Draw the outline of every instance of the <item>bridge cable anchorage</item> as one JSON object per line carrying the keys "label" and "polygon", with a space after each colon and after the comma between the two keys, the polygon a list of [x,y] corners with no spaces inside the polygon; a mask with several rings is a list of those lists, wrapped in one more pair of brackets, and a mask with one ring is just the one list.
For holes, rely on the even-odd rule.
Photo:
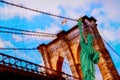
{"label": "bridge cable anchorage", "polygon": [[28,10],[36,12],[47,15],[60,18],[69,20],[74,21],[79,21],[77,19],[73,19],[71,18],[58,15],[53,14],[46,12],[41,11],[27,7],[16,4],[9,2],[1,0],[0,1],[0,2],[6,4],[17,7]]}

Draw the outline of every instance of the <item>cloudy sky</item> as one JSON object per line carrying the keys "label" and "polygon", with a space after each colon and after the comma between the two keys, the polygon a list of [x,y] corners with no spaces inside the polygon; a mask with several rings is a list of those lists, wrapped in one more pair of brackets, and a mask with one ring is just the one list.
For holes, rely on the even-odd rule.
{"label": "cloudy sky", "polygon": [[[120,5],[120,0],[3,0],[9,2],[10,2],[23,6],[31,8],[50,13],[63,16],[68,17],[75,19],[77,19],[85,15],[86,15],[89,17],[93,16],[94,17],[97,19],[98,29],[101,35],[113,48],[118,54],[116,54],[107,44],[106,46],[110,53],[110,55],[111,55],[115,65],[120,74],[120,28],[120,17],[119,12],[120,14],[120,10],[119,3]],[[68,20],[66,24],[64,25],[61,24],[62,19],[51,16],[46,15],[27,10],[16,7],[9,5],[4,4],[0,2],[0,26],[2,26],[12,28],[28,30],[37,31],[48,33],[56,34],[62,30],[64,30],[66,31],[73,27],[73,26],[77,24],[76,22]],[[20,35],[10,34],[0,33],[0,47],[3,48],[9,48],[13,47],[18,48],[22,47],[23,48],[33,48],[38,46],[39,44],[46,43],[46,44],[56,38],[54,37],[44,37],[30,36]],[[0,50],[0,52],[14,56],[20,58],[39,64],[43,64],[41,56],[38,52],[39,51],[19,51],[15,50],[13,51],[5,50],[7,51]],[[0,28],[1,31],[6,30],[1,28]],[[64,63],[64,66],[67,65],[67,60],[65,65]],[[99,78],[100,80],[102,79],[100,78]]]}

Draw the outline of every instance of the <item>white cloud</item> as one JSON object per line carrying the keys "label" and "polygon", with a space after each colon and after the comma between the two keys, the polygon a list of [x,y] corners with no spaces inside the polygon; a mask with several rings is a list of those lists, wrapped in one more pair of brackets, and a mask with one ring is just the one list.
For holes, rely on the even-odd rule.
{"label": "white cloud", "polygon": [[1,39],[0,40],[0,46],[2,49],[5,45]]}
{"label": "white cloud", "polygon": [[118,0],[102,0],[103,9],[106,14],[106,16],[110,19],[114,19],[114,21],[119,21],[120,23],[120,15],[119,17],[120,10],[119,5],[120,1]]}
{"label": "white cloud", "polygon": [[[120,1],[118,0],[107,0],[103,1],[103,0],[99,2],[102,6],[99,8],[94,8],[91,13],[92,17],[93,16],[97,19],[98,27],[100,33],[103,38],[108,41],[118,44],[120,43],[120,37],[119,36],[120,32],[120,28],[118,26],[117,28],[115,24],[114,26],[110,24],[112,23],[110,22],[113,22],[117,24],[118,23],[119,25],[120,21],[120,16],[119,15],[120,11],[119,4]],[[103,26],[99,25],[102,24],[103,24]]]}
{"label": "white cloud", "polygon": [[116,44],[120,43],[120,36],[119,38],[120,32],[120,28],[116,29],[112,27],[108,27],[110,28],[100,28],[100,30],[99,30],[104,39],[108,41],[115,42],[116,42]]}
{"label": "white cloud", "polygon": [[[92,1],[86,0],[87,1],[83,0],[68,0],[70,1],[62,0],[51,0],[53,1],[47,0],[4,0],[6,1],[14,3],[20,5],[28,7],[42,11],[55,14],[57,15],[61,14],[61,11],[59,7],[62,6],[64,10],[65,10],[67,14],[65,16],[68,14],[71,14],[71,17],[74,18],[74,17],[76,18],[79,16],[76,16],[81,14],[80,13],[81,12],[83,15],[84,10],[89,10],[89,7],[88,7],[91,2]],[[39,14],[38,13],[29,11],[19,8],[8,5],[4,5],[6,6],[0,7],[1,16],[3,16],[3,18],[9,19],[15,17],[15,16],[19,16],[21,18],[25,18],[30,19],[35,16]],[[77,8],[82,8],[80,9],[82,10],[78,13],[75,12],[75,9],[79,9]],[[93,1],[95,0],[91,0]],[[76,15],[74,14],[78,14]]]}
{"label": "white cloud", "polygon": [[7,41],[0,39],[0,48],[11,47],[15,46],[9,41]]}
{"label": "white cloud", "polygon": [[[62,30],[61,29],[61,28],[56,25],[53,23],[48,27],[47,25],[45,28],[45,30],[36,29],[36,33],[37,32],[50,33],[48,36],[52,36],[50,34],[55,34],[55,35]],[[55,39],[57,36],[52,37],[40,36],[27,36],[23,38],[25,39],[23,40],[30,40],[28,41],[32,40],[33,42],[33,40],[46,41],[46,40],[49,41],[50,39],[50,41]]]}
{"label": "white cloud", "polygon": [[[99,21],[99,19],[100,19],[100,21],[102,20],[102,21],[106,21],[107,20],[108,23],[109,23],[109,21],[120,22],[120,16],[119,16],[119,13],[120,13],[119,3],[120,3],[120,1],[119,0],[105,0],[105,1],[104,0],[98,1],[100,5],[101,4],[101,7],[98,8],[95,8],[91,11],[91,15],[96,17],[96,18],[99,18],[97,19]],[[101,19],[100,19],[101,18]]]}
{"label": "white cloud", "polygon": [[33,16],[35,16],[39,14],[37,13],[23,9],[12,6],[3,6],[5,7],[0,7],[0,15],[2,19],[10,19],[15,17],[18,16],[21,18],[28,18],[26,19],[31,20]]}
{"label": "white cloud", "polygon": [[39,31],[49,33],[55,34],[61,31],[61,28],[54,23],[50,23],[52,24],[50,26],[46,26],[45,29],[46,30],[37,30]]}
{"label": "white cloud", "polygon": [[[59,15],[61,14],[68,17],[76,19],[88,13],[92,14],[91,15],[97,19],[98,26],[100,33],[103,37],[104,38],[108,41],[109,41],[113,42],[117,44],[120,43],[120,36],[119,38],[120,32],[120,28],[116,28],[110,25],[110,21],[116,22],[120,23],[120,14],[119,16],[120,10],[119,6],[120,0],[86,0],[52,0],[53,1],[49,0],[6,0],[6,1],[14,3],[28,7],[43,11],[48,12]],[[14,16],[19,16],[21,18],[25,18],[29,20],[33,18],[32,17],[39,15],[39,14],[35,12],[29,11],[19,8],[11,6],[5,5],[6,6],[0,7],[0,14],[1,18],[6,19],[10,19],[16,17]],[[61,30],[58,26],[52,23],[50,27],[47,26],[44,30],[37,29],[36,31],[51,33],[56,34]],[[39,40],[43,41],[48,40],[52,40],[56,38],[44,37],[38,37],[32,36],[28,36],[24,38],[29,41],[32,40]],[[4,47],[8,45],[11,45],[9,41],[4,41],[0,39],[0,47]],[[93,10],[89,11],[91,8],[92,2],[94,2],[94,4],[101,4],[101,7],[92,9]],[[69,26],[73,25],[74,23],[75,22],[69,21],[68,22]],[[63,14],[62,11],[59,7],[63,7],[61,8],[64,9],[65,12]],[[100,23],[104,23],[104,25],[102,29],[99,24],[102,24]],[[14,38],[16,38],[16,40],[20,41],[21,39],[17,37],[17,39],[14,35]],[[103,14],[100,13],[103,12]]]}
{"label": "white cloud", "polygon": [[[58,8],[59,5],[58,4],[56,0],[52,1],[44,0],[6,0],[6,1],[14,3],[20,5],[27,7],[28,7],[39,10],[44,11],[45,11],[55,14],[59,14],[60,12]],[[16,7],[8,5],[6,6],[0,7],[0,9],[1,15],[3,19],[5,18],[6,19],[10,19],[16,16],[19,16],[21,18],[27,18],[28,20],[37,15],[38,15],[40,14],[32,11],[30,11]]]}
{"label": "white cloud", "polygon": [[23,39],[23,38],[17,35],[12,35],[13,39],[17,42],[21,42]]}
{"label": "white cloud", "polygon": [[[120,12],[119,3],[120,1],[118,0],[100,0],[102,1],[96,0],[68,0],[70,1],[62,0],[51,0],[53,1],[47,0],[7,0],[5,1],[11,2],[16,4],[21,5],[32,8],[43,11],[48,12],[59,15],[61,14],[61,15],[76,19],[88,13],[89,13],[97,19],[98,26],[100,25],[98,24],[104,23],[104,28],[99,28],[99,30],[102,36],[108,40],[114,42],[117,40],[120,41],[120,37],[119,36],[120,32],[120,28],[111,28],[110,21],[116,22],[120,23],[120,18],[119,14]],[[21,18],[25,18],[30,19],[35,16],[39,15],[38,13],[31,11],[29,11],[19,8],[8,5],[7,5],[0,7],[0,14],[1,18],[11,19],[12,18],[16,16],[19,16]],[[40,30],[38,31],[54,33],[55,30],[59,31],[59,27],[52,24],[50,28],[46,27],[46,30]],[[68,26],[69,26],[73,27],[76,23],[72,21],[67,21]],[[93,4],[94,5],[101,5],[101,7],[95,7],[92,9],[91,9],[91,5]],[[32,37],[39,40],[43,38],[44,37]],[[64,13],[62,13],[62,10],[60,8],[61,6],[64,11]],[[59,21],[61,20],[57,19],[55,19]],[[89,11],[90,9],[92,10],[90,11]],[[19,40],[21,40],[20,37]],[[44,38],[44,39],[48,39],[46,38]],[[103,14],[100,13],[102,12]],[[15,39],[15,36],[14,37]]]}
{"label": "white cloud", "polygon": [[[119,4],[119,0],[110,0],[112,1],[106,0],[107,1],[101,0],[102,1],[96,0],[69,0],[70,1],[62,0],[51,0],[53,1],[47,0],[7,0],[5,1],[11,2],[16,4],[21,5],[35,9],[43,11],[48,12],[59,15],[60,13],[61,15],[61,9],[58,7],[62,6],[62,8],[63,8],[65,12],[64,15],[67,16],[71,17],[72,18],[79,18],[77,17],[82,16],[87,13],[88,13],[89,9],[90,11],[91,5],[94,1],[94,4],[100,4],[102,5],[101,10],[105,12],[107,16],[108,17],[113,19],[114,18],[116,20],[115,18],[120,19],[120,18],[116,18],[119,17],[119,10],[120,12]],[[38,13],[30,11],[29,11],[19,8],[8,5],[2,7],[0,7],[0,11],[2,14],[0,15],[4,17],[2,18],[12,18],[16,16],[19,16],[21,18],[25,18],[30,19],[35,16],[39,14]],[[76,9],[79,9],[79,11],[76,11]],[[99,8],[94,8],[97,9]],[[89,12],[90,13],[93,11]]]}

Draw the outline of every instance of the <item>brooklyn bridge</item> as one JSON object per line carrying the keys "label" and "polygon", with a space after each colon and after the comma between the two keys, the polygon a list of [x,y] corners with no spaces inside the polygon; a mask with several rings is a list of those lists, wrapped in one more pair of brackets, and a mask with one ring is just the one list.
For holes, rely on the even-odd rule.
{"label": "brooklyn bridge", "polygon": [[[46,44],[36,44],[39,45],[34,48],[4,48],[0,47],[0,80],[82,80],[83,76],[81,69],[80,56],[81,46],[79,45],[80,41],[80,37],[78,27],[78,25],[77,24],[67,31],[64,31],[64,30],[56,34],[42,33],[43,36],[47,34],[47,36],[51,37],[57,37],[54,39]],[[101,36],[97,28],[98,26],[96,22],[98,21],[93,17],[82,16],[84,17],[80,17],[84,20],[86,20],[86,22],[83,22],[83,27],[82,25],[83,31],[83,35],[85,36],[89,33],[91,33],[93,36],[93,45],[95,49],[96,50],[100,52],[100,59],[97,65],[99,69],[103,80],[120,80],[120,76],[117,69],[116,68],[114,63],[108,50],[105,45],[106,43],[109,47],[110,46]],[[32,51],[36,50],[41,54],[44,65],[45,66],[37,64],[36,63],[21,59],[14,56],[9,55],[3,52],[3,51],[7,51],[5,50],[9,50],[9,54],[11,50],[16,51],[14,50]],[[13,28],[3,27],[5,26],[0,26],[0,34],[11,34],[33,36],[40,36],[40,33],[38,32]],[[44,14],[49,15],[56,17],[63,18],[68,20],[77,21],[77,20],[61,16],[59,16],[47,13],[32,9],[22,6],[0,0],[0,2],[1,2],[5,4],[14,6],[33,11]],[[64,59],[66,59],[70,68],[72,75],[62,71],[63,63],[64,63]],[[10,32],[9,30],[20,31],[22,32]],[[9,31],[2,31],[2,29],[8,30]]]}

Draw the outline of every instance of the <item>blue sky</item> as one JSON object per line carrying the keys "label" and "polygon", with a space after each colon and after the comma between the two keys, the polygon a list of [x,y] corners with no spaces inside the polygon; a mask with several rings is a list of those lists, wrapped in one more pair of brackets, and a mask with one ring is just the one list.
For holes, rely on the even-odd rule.
{"label": "blue sky", "polygon": [[[4,0],[6,1],[21,5],[35,9],[42,11],[48,12],[54,14],[69,17],[75,19],[77,19],[85,15],[89,16],[90,17],[92,16],[96,18],[97,19],[98,29],[102,37],[114,48],[116,52],[120,55],[120,14],[119,16],[120,11],[119,4],[120,4],[120,0],[68,0],[70,1],[64,0],[51,0],[53,1],[47,0]],[[76,22],[68,20],[66,24],[64,26],[60,23],[63,19],[53,17],[46,15],[40,14],[35,12],[29,11],[23,9],[0,3],[0,26],[3,26],[12,28],[29,30],[36,31],[51,33],[56,34],[62,30],[64,30],[66,31],[73,27],[73,26],[77,24]],[[48,37],[39,37],[31,36],[17,35],[13,35],[0,33],[0,47],[6,47],[4,48],[11,47],[20,47],[31,48],[36,47],[40,44],[44,43],[48,43],[54,39],[56,38]],[[41,56],[38,52],[39,51],[30,51],[32,52],[24,51],[4,51],[0,50],[0,52],[3,52],[10,55],[21,58],[26,60],[31,61],[38,64],[43,64]],[[118,56],[107,46],[108,49],[117,68],[120,74],[120,57]],[[4,30],[2,29],[0,28],[0,30]]]}

